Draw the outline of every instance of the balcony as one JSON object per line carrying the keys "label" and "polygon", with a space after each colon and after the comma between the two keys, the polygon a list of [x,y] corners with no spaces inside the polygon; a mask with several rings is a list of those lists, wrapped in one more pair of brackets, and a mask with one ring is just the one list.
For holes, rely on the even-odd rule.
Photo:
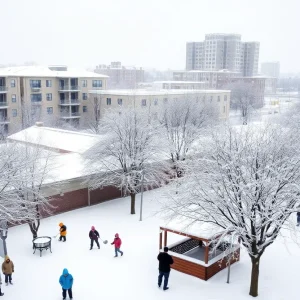
{"label": "balcony", "polygon": [[42,105],[42,101],[31,101],[31,105],[35,106],[39,106]]}
{"label": "balcony", "polygon": [[10,118],[6,117],[4,117],[0,116],[0,124],[9,124],[10,122]]}
{"label": "balcony", "polygon": [[72,105],[76,106],[80,105],[80,103],[79,99],[68,99],[66,100],[60,100],[60,101],[59,105],[62,106],[67,106]]}
{"label": "balcony", "polygon": [[63,86],[59,86],[59,87],[58,91],[61,92],[71,92],[78,91],[76,92],[80,91],[80,87],[77,85],[65,85]]}
{"label": "balcony", "polygon": [[9,107],[7,102],[0,102],[0,109],[7,109]]}
{"label": "balcony", "polygon": [[33,93],[37,93],[41,92],[41,87],[31,87],[31,92]]}
{"label": "balcony", "polygon": [[80,118],[81,116],[79,112],[74,112],[76,113],[62,113],[61,116],[62,119],[71,119]]}
{"label": "balcony", "polygon": [[8,89],[7,86],[0,86],[0,93],[7,93]]}

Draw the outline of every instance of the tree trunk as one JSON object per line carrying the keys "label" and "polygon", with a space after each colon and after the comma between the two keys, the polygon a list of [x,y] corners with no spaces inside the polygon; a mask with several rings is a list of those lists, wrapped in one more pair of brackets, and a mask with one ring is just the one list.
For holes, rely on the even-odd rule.
{"label": "tree trunk", "polygon": [[132,193],[130,194],[131,198],[131,214],[135,214],[135,198],[136,194],[134,193]]}
{"label": "tree trunk", "polygon": [[260,258],[251,258],[252,264],[251,282],[249,295],[254,296],[252,297],[257,297],[258,295],[258,288],[259,270]]}
{"label": "tree trunk", "polygon": [[33,221],[29,223],[28,223],[33,236],[33,240],[34,239],[38,237],[38,231],[40,224],[40,219],[36,219],[38,220]]}

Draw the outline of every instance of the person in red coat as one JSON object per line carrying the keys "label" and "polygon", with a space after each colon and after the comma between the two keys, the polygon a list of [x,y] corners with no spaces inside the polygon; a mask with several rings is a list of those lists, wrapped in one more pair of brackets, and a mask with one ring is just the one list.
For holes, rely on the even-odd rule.
{"label": "person in red coat", "polygon": [[111,245],[115,245],[115,256],[113,257],[118,257],[118,253],[122,254],[120,255],[123,256],[123,252],[120,249],[122,242],[120,238],[118,233],[116,233],[115,236],[114,240],[111,244]]}

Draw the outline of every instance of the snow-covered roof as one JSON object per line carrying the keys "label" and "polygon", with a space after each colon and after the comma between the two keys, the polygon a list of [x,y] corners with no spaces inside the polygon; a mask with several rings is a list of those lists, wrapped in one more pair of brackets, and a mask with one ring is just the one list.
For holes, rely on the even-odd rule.
{"label": "snow-covered roof", "polygon": [[230,71],[226,69],[221,69],[223,70],[181,70],[173,71],[173,73],[181,73],[179,72],[184,73],[208,73],[225,74],[223,73],[230,74],[242,74],[239,72]]}
{"label": "snow-covered roof", "polygon": [[20,66],[18,67],[12,67],[0,68],[0,77],[11,77],[15,76],[28,77],[46,77],[69,78],[108,78],[108,76],[89,71],[72,68],[66,67],[62,70],[59,71],[52,68],[52,70],[47,66]]}
{"label": "snow-covered roof", "polygon": [[201,239],[211,240],[222,234],[224,230],[217,226],[210,223],[197,222],[193,222],[189,219],[185,217],[180,216],[175,218],[171,220],[160,226],[160,227],[173,231],[182,233],[184,235],[189,235],[200,238]]}
{"label": "snow-covered roof", "polygon": [[197,94],[207,94],[207,93],[211,94],[230,93],[230,90],[208,90],[188,89],[190,90],[184,89],[176,89],[164,90],[166,89],[158,90],[153,90],[135,89],[125,90],[127,89],[123,89],[121,90],[90,90],[89,93],[91,94],[108,95],[129,96],[150,96],[171,95],[176,95]]}
{"label": "snow-covered roof", "polygon": [[155,81],[152,83],[157,84],[166,83],[173,84],[171,83],[180,84],[198,84],[202,83],[201,84],[205,83],[205,81],[177,81],[173,80],[175,81]]}
{"label": "snow-covered roof", "polygon": [[13,134],[8,137],[9,140],[19,142],[24,142],[30,144],[34,144],[43,146],[52,149],[59,150],[67,152],[72,152],[82,154],[94,146],[100,141],[100,137],[98,135],[76,132],[54,128],[43,127],[37,126],[33,126],[17,133]]}

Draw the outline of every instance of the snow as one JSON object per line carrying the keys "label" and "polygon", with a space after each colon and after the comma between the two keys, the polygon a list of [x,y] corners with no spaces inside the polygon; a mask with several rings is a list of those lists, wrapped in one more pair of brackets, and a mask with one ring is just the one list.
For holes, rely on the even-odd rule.
{"label": "snow", "polygon": [[198,94],[213,94],[230,93],[230,90],[198,90],[196,89],[192,90],[180,89],[176,89],[164,90],[166,89],[159,90],[155,90],[133,89],[123,89],[121,90],[90,90],[89,92],[90,94],[109,95],[130,96],[151,96],[172,95],[177,95]]}
{"label": "snow", "polygon": [[49,242],[51,239],[50,237],[40,237],[36,238],[33,242],[35,244],[41,244]]}
{"label": "snow", "polygon": [[81,70],[73,68],[67,68],[67,71],[58,71],[54,70],[54,71],[50,70],[48,66],[21,66],[17,67],[0,68],[0,77],[5,77],[9,76],[10,77],[18,76],[27,77],[46,77],[69,78],[108,78],[109,76],[104,75],[84,70]]}
{"label": "snow", "polygon": [[[14,286],[1,286],[7,300],[23,299],[38,300],[57,300],[62,299],[60,286],[58,281],[63,269],[68,268],[70,273],[74,276],[74,299],[78,300],[95,299],[116,300],[120,299],[141,300],[171,300],[194,299],[198,298],[210,300],[229,300],[236,299],[241,300],[252,299],[248,294],[251,274],[251,266],[249,257],[242,249],[241,254],[241,261],[231,266],[231,273],[230,284],[226,284],[227,270],[223,270],[206,282],[194,277],[172,270],[169,282],[170,290],[165,292],[157,288],[158,262],[157,264],[159,225],[164,222],[156,213],[159,209],[158,198],[162,199],[164,188],[144,193],[143,221],[139,223],[139,215],[129,216],[130,198],[124,198],[54,216],[42,221],[39,236],[52,236],[58,232],[58,224],[62,221],[68,228],[67,242],[63,243],[52,239],[52,255],[49,250],[44,252],[42,257],[32,254],[32,237],[28,225],[23,225],[9,229],[7,241],[8,253],[15,265],[15,272],[13,276]],[[297,299],[299,292],[298,284],[299,278],[298,274],[300,255],[299,247],[290,240],[285,241],[281,238],[267,249],[261,260],[259,291],[258,299],[269,300],[278,300]],[[96,247],[90,252],[88,234],[92,224],[98,230],[103,240],[108,239],[108,245],[101,244],[100,251]],[[114,247],[110,245],[116,232],[120,234],[123,243],[121,249],[125,252],[123,257],[114,258]],[[173,234],[168,234],[169,243],[175,242],[183,237]],[[139,204],[136,209],[139,213]]]}
{"label": "snow", "polygon": [[45,147],[53,149],[66,151],[78,153],[82,154],[100,142],[101,138],[97,135],[71,131],[54,128],[35,126],[33,126],[26,129],[16,133],[9,136],[8,139],[18,142],[24,142],[32,144],[38,144]]}

